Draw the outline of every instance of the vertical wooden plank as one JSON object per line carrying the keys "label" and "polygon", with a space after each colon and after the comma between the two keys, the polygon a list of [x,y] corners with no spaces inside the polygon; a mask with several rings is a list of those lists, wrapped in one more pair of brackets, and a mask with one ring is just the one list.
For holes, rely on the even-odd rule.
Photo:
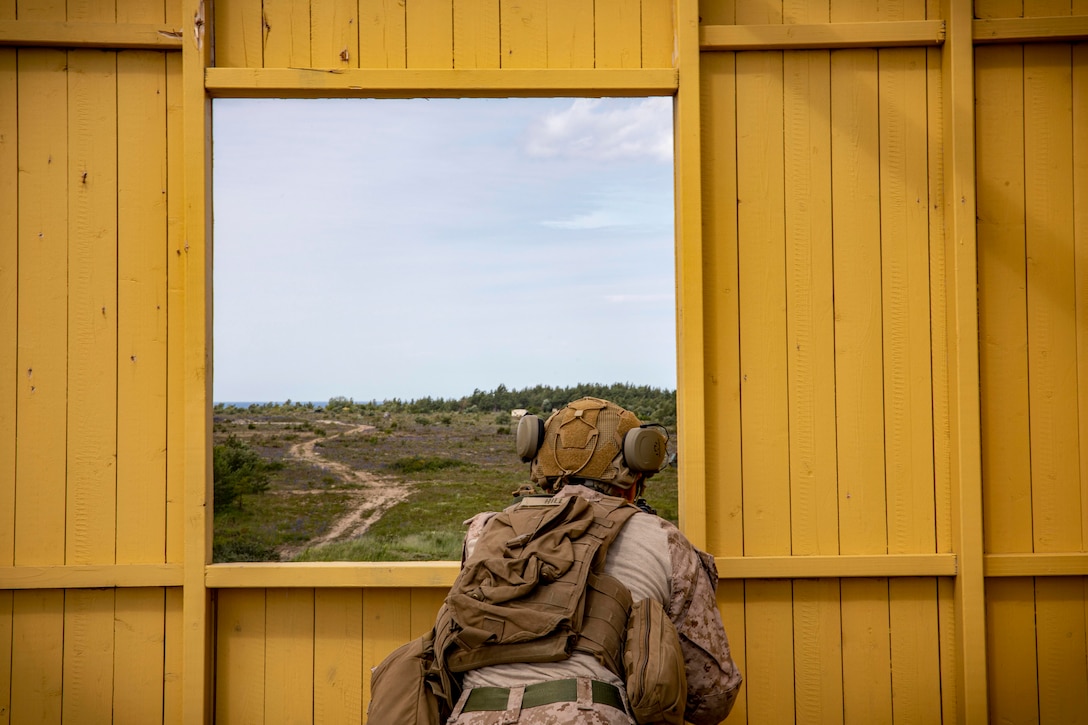
{"label": "vertical wooden plank", "polygon": [[80,589],[67,591],[63,616],[64,648],[62,716],[65,722],[96,723],[113,723],[114,617],[115,589]]}
{"label": "vertical wooden plank", "polygon": [[147,51],[125,51],[118,54],[118,138],[126,140],[118,148],[118,390],[117,563],[165,561],[166,493],[166,379],[167,375],[166,112],[165,60],[162,53]]}
{"label": "vertical wooden plank", "polygon": [[12,682],[12,660],[11,656],[13,643],[13,590],[0,591],[0,725],[10,725],[12,694],[11,690]]}
{"label": "vertical wooden plank", "polygon": [[843,663],[839,581],[834,579],[802,579],[793,581],[793,615],[795,700],[796,722],[814,725],[829,725],[843,722],[844,714],[843,687]]}
{"label": "vertical wooden plank", "polygon": [[218,597],[216,638],[215,695],[215,722],[229,725],[233,723],[260,723],[265,721],[265,651],[266,641],[265,590],[257,589],[219,590]]}
{"label": "vertical wooden plank", "polygon": [[593,7],[594,11],[595,45],[595,68],[637,68],[642,66],[641,41],[642,37],[640,0],[595,0]]}
{"label": "vertical wooden plank", "polygon": [[840,545],[842,553],[884,553],[886,549],[884,478],[883,392],[881,322],[879,189],[876,51],[848,50],[832,52],[832,180],[834,203],[834,250],[836,365],[836,399],[839,460]]}
{"label": "vertical wooden plank", "polygon": [[1038,577],[1036,581],[1036,619],[1038,648],[1039,722],[1088,723],[1088,689],[1084,685],[1088,680],[1088,633],[1086,627],[1084,591],[1084,579],[1080,577]]}
{"label": "vertical wooden plank", "polygon": [[119,722],[160,722],[162,717],[164,685],[165,603],[163,588],[126,588],[117,590],[116,601],[114,676],[114,719]]}
{"label": "vertical wooden plank", "polygon": [[360,722],[362,718],[362,695],[364,678],[369,679],[369,670],[363,671],[362,589],[317,589],[314,595],[314,721],[328,723]]}
{"label": "vertical wooden plank", "polygon": [[264,22],[261,0],[232,0],[228,2],[219,2],[211,4],[215,19],[211,26],[214,32],[215,62],[218,67],[239,67],[258,68],[263,66],[263,52]]}
{"label": "vertical wooden plank", "polygon": [[285,67],[306,68],[311,67],[310,28],[310,4],[304,0],[263,0],[264,38],[263,42],[264,68]]}
{"label": "vertical wooden plank", "polygon": [[790,553],[789,499],[790,495],[789,426],[786,338],[785,233],[783,214],[784,201],[782,52],[770,51],[737,54],[737,105],[746,111],[737,118],[739,287],[741,387],[742,462],[744,483],[744,550],[747,555],[781,555]]}
{"label": "vertical wooden plank", "polygon": [[458,69],[497,69],[500,63],[499,34],[499,0],[454,0],[453,19],[453,33],[454,67]]}
{"label": "vertical wooden plank", "polygon": [[[363,672],[368,673],[397,647],[411,639],[411,591],[406,589],[365,589],[363,593]],[[363,687],[364,713],[370,701],[371,695],[371,684],[369,675],[363,678]]]}
{"label": "vertical wooden plank", "polygon": [[183,692],[182,688],[183,666],[183,612],[182,608],[183,592],[178,586],[165,589],[164,657],[163,690],[163,725],[173,725],[183,722]]}
{"label": "vertical wooden plank", "polygon": [[675,26],[670,3],[644,2],[641,8],[641,34],[642,68],[665,68],[674,67],[675,45]]}
{"label": "vertical wooden plank", "polygon": [[180,562],[184,561],[184,507],[185,381],[183,373],[185,364],[184,270],[183,253],[186,243],[183,226],[184,214],[184,160],[183,127],[184,122],[182,60],[179,53],[166,54],[166,101],[167,243],[166,260],[167,287],[166,308],[167,312],[166,469],[166,562]]}
{"label": "vertical wooden plank", "polygon": [[[738,248],[736,219],[737,179],[736,85],[734,52],[708,53],[701,58],[702,107],[702,163],[703,263],[698,273],[703,282],[705,315],[705,351],[693,353],[705,358],[706,381],[705,490],[705,545],[710,552],[738,556],[743,554],[743,523],[740,442],[740,352],[737,332],[739,324],[738,279]],[[704,507],[690,508],[692,515],[700,516]],[[681,517],[687,507],[681,505]]]}
{"label": "vertical wooden plank", "polygon": [[117,317],[117,177],[116,54],[108,51],[72,51],[68,56],[69,134],[69,188],[68,319],[69,339],[67,463],[66,562],[70,564],[114,563],[116,473]]}
{"label": "vertical wooden plank", "polygon": [[790,495],[791,550],[794,555],[838,553],[838,536],[835,407],[834,308],[831,202],[830,57],[827,51],[795,51],[784,53],[785,112],[785,185],[784,204],[786,239],[785,267],[787,328]]}
{"label": "vertical wooden plank", "polygon": [[68,21],[77,21],[75,20],[102,22],[115,22],[117,18],[116,9],[116,0],[67,0],[66,17]]}
{"label": "vertical wooden plank", "polygon": [[[0,566],[14,565],[14,541],[15,523],[18,374],[18,261],[19,257],[18,210],[18,106],[16,49],[0,47]],[[7,687],[0,678],[0,693]]]}
{"label": "vertical wooden plank", "polygon": [[[1074,225],[1075,260],[1088,260],[1088,46],[1082,43],[1073,45],[1073,110]],[[1078,414],[1080,449],[1081,546],[1079,550],[1088,549],[1088,274],[1083,274],[1083,263],[1079,263],[1076,272],[1076,296],[1078,387]],[[1088,14],[1088,2],[1083,2],[1084,11]]]}
{"label": "vertical wooden plank", "polygon": [[1072,187],[1071,46],[1032,44],[1024,47],[1025,160],[1028,348],[1033,532],[1036,552],[1073,551],[1080,545],[1079,467],[1077,457],[1069,454],[1078,448],[1077,400],[1067,392],[1076,388],[1076,338]]}
{"label": "vertical wooden plank", "polygon": [[921,49],[886,49],[879,51],[881,246],[886,470],[888,553],[927,553],[935,551],[931,354],[930,350],[929,243],[925,52]]}
{"label": "vertical wooden plank", "polygon": [[889,599],[887,580],[859,578],[841,580],[842,634],[844,704],[844,724],[851,725],[858,723],[893,722],[891,678]]}
{"label": "vertical wooden plank", "polygon": [[891,670],[894,721],[902,723],[940,723],[942,718],[941,697],[941,666],[939,645],[937,589],[935,580],[918,578],[896,578],[889,582],[889,613],[891,641]]}
{"label": "vertical wooden plank", "polygon": [[406,48],[407,68],[449,69],[453,67],[453,15],[452,0],[415,0],[405,6]]}
{"label": "vertical wooden plank", "polygon": [[20,0],[17,4],[18,10],[18,18],[24,20],[53,21],[64,21],[66,17],[66,0]]}
{"label": "vertical wooden plank", "polygon": [[[717,605],[722,617],[723,625],[727,633],[732,657],[740,672],[745,674],[749,673],[747,658],[745,587],[745,581],[730,579],[720,580],[716,593]],[[742,724],[748,721],[748,686],[741,687],[729,718]]]}
{"label": "vertical wooden plank", "polygon": [[437,613],[445,598],[447,591],[442,589],[424,588],[417,588],[411,590],[411,605],[412,611],[411,615],[410,636],[413,638],[421,636],[427,632],[433,627]]}
{"label": "vertical wooden plank", "polygon": [[272,723],[308,723],[313,716],[314,662],[314,589],[285,589],[269,589],[266,596],[265,703],[265,721]]}
{"label": "vertical wooden plank", "polygon": [[954,580],[950,578],[937,578],[938,596],[938,624],[940,631],[941,704],[942,723],[956,723],[959,704],[959,697],[958,693],[959,681],[956,674],[959,669],[958,660],[956,628],[956,605]]}
{"label": "vertical wooden plank", "polygon": [[310,8],[311,40],[311,63],[313,67],[325,69],[350,68],[358,66],[359,35],[358,8],[356,0],[327,0],[323,2],[312,3]]}
{"label": "vertical wooden plank", "polygon": [[64,602],[65,592],[61,590],[20,590],[12,592],[11,700],[10,717],[11,723],[61,723],[62,703]]}
{"label": "vertical wooden plank", "polygon": [[547,7],[547,65],[552,68],[594,68],[595,31],[594,5],[578,0],[550,0]]}
{"label": "vertical wooden plank", "polygon": [[794,721],[794,688],[793,667],[794,657],[792,624],[793,616],[792,587],[789,581],[757,580],[745,582],[745,640],[753,642],[754,646],[746,650],[745,689],[747,693],[747,713],[752,722],[782,723]]}
{"label": "vertical wooden plank", "polygon": [[65,457],[57,452],[66,450],[67,316],[67,109],[66,52],[48,49],[26,49],[18,51],[19,92],[18,97],[19,151],[18,228],[18,329],[16,464],[14,559],[15,565],[60,564],[64,562]]}
{"label": "vertical wooden plank", "polygon": [[500,64],[502,68],[547,68],[548,50],[548,7],[547,0],[500,0]]}
{"label": "vertical wooden plank", "polygon": [[1000,722],[1039,722],[1038,664],[1034,591],[1033,582],[1027,578],[994,578],[987,582],[986,611],[988,631],[987,647],[991,664],[989,670],[990,712]]}
{"label": "vertical wooden plank", "polygon": [[405,12],[404,3],[397,0],[359,0],[359,65],[363,68],[406,68],[406,45]]}

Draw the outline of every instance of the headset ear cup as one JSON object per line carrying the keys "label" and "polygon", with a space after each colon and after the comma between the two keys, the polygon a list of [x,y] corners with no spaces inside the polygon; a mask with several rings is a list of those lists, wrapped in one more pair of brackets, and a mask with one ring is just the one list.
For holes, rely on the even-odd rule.
{"label": "headset ear cup", "polygon": [[539,450],[543,442],[545,427],[544,421],[536,415],[526,414],[520,419],[516,433],[516,451],[521,461],[526,463],[531,462]]}
{"label": "headset ear cup", "polygon": [[643,473],[653,473],[660,470],[666,454],[666,438],[657,428],[633,428],[625,434],[623,447],[624,459],[627,467],[636,472]]}

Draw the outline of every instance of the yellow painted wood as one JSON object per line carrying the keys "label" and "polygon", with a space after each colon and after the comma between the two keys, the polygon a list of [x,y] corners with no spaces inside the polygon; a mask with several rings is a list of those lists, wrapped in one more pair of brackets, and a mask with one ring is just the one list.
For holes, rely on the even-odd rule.
{"label": "yellow painted wood", "polygon": [[[549,0],[547,8],[547,56],[548,66],[552,68],[595,68],[596,36],[598,32],[604,37],[610,37],[610,30],[594,21],[594,5],[576,0]],[[606,67],[598,63],[596,67]]]}
{"label": "yellow painted wood", "polygon": [[445,600],[448,590],[444,589],[414,588],[411,591],[411,616],[410,635],[414,638],[423,635],[434,626],[435,618],[439,609]]}
{"label": "yellow painted wood", "polygon": [[574,96],[590,95],[608,97],[621,96],[672,95],[678,87],[678,74],[674,69],[596,70],[401,70],[350,70],[334,72],[290,69],[253,69],[218,68],[207,70],[207,90],[214,97],[276,97],[284,95],[301,98],[346,97],[404,98],[421,97],[503,97],[513,95],[529,97]]}
{"label": "yellow painted wood", "polygon": [[[700,522],[705,531],[705,548],[718,555],[740,556],[743,552],[742,501],[740,443],[740,389],[738,321],[738,246],[735,204],[706,203],[710,200],[735,200],[737,196],[735,53],[718,53],[701,57],[702,109],[702,159],[703,233],[705,237],[700,270],[693,259],[687,274],[699,278],[705,298],[689,301],[704,310],[706,337],[681,313],[677,320],[680,338],[678,380],[688,380],[686,365],[696,365],[701,375],[705,368],[706,388],[704,448],[686,444],[705,460],[706,486],[681,487],[681,525],[690,534],[689,517]],[[687,282],[678,285],[678,303],[682,301]],[[685,396],[678,396],[678,412],[685,410]],[[685,445],[689,434],[683,432],[678,445]],[[684,270],[678,261],[678,275]]]}
{"label": "yellow painted wood", "polygon": [[991,18],[974,20],[972,33],[974,42],[979,44],[992,43],[1047,42],[1076,41],[1088,36],[1088,16],[1082,15],[1078,17]]}
{"label": "yellow painted wood", "polygon": [[162,716],[164,685],[164,649],[165,643],[164,590],[156,588],[117,589],[114,635],[115,639],[113,715],[116,721],[133,722],[148,722],[160,720]]}
{"label": "yellow painted wood", "polygon": [[206,568],[207,586],[211,588],[266,587],[300,586],[305,587],[382,587],[393,588],[416,587],[431,587],[450,588],[457,575],[460,563],[452,562],[406,562],[394,564],[383,562],[255,563],[215,564]]}
{"label": "yellow painted wood", "polygon": [[892,722],[892,688],[890,664],[888,581],[881,579],[858,579],[841,581],[842,633],[844,705],[844,724]]}
{"label": "yellow painted wood", "polygon": [[835,554],[838,550],[837,487],[835,421],[834,313],[831,208],[830,56],[824,51],[789,52],[783,53],[785,156],[784,214],[786,245],[784,265],[786,295],[788,390],[788,408],[791,548],[793,554]]}
{"label": "yellow painted wood", "polygon": [[115,592],[110,589],[74,590],[65,593],[63,621],[64,631],[64,658],[62,714],[64,721],[87,723],[112,723],[114,650],[114,612]]}
{"label": "yellow painted wood", "polygon": [[262,7],[264,26],[264,51],[263,66],[268,67],[310,67],[311,61],[310,36],[310,9],[308,3],[297,0],[263,0]]}
{"label": "yellow painted wood", "polygon": [[192,725],[211,721],[215,714],[212,703],[214,663],[213,617],[209,615],[212,600],[204,582],[204,568],[211,558],[211,353],[209,344],[211,333],[210,175],[211,104],[204,90],[205,69],[211,64],[212,39],[206,34],[209,18],[203,0],[185,0],[180,11],[187,28],[194,28],[184,46],[182,62],[183,141],[183,245],[173,253],[181,252],[181,282],[183,286],[183,355],[184,447],[182,452],[184,475],[183,498],[184,553],[182,619],[182,721]]}
{"label": "yellow painted wood", "polygon": [[1053,554],[991,554],[985,556],[985,576],[990,577],[1058,576],[1067,576],[1088,575],[1088,553],[1080,552],[1068,552]]}
{"label": "yellow painted wood", "polygon": [[889,553],[916,553],[936,551],[930,338],[928,181],[925,49],[886,49],[879,51],[880,121],[880,202],[884,380],[885,451],[888,547]]}
{"label": "yellow painted wood", "polygon": [[359,68],[406,68],[406,47],[405,8],[404,3],[396,0],[359,0],[359,44],[360,56]]}
{"label": "yellow painted wood", "polygon": [[992,717],[1005,722],[1039,722],[1038,651],[1036,633],[1034,582],[1029,578],[987,581],[986,613],[988,629],[987,649],[992,665],[989,669],[990,710]]}
{"label": "yellow painted wood", "polygon": [[424,68],[453,69],[453,0],[417,0],[405,5],[407,68]]}
{"label": "yellow painted wood", "polygon": [[835,289],[836,400],[839,488],[840,552],[849,554],[882,553],[886,550],[884,429],[881,321],[879,184],[876,51],[862,50],[839,51],[831,57],[832,159]]}
{"label": "yellow painted wood", "polygon": [[271,589],[266,592],[265,606],[266,618],[265,659],[265,723],[303,723],[312,721],[314,678],[314,590],[297,588],[285,589]]}
{"label": "yellow painted wood", "polygon": [[167,312],[166,465],[166,562],[180,562],[184,561],[185,473],[184,445],[185,441],[185,378],[177,372],[185,369],[185,353],[184,276],[183,253],[186,242],[184,231],[184,157],[183,134],[184,124],[182,58],[180,54],[166,55],[166,134],[167,245],[166,254],[167,290],[166,305]]}
{"label": "yellow painted wood", "polygon": [[[360,722],[362,717],[363,652],[362,589],[317,589],[314,593],[314,673],[313,711],[315,722]],[[369,679],[369,670],[364,674]]]}
{"label": "yellow painted wood", "polygon": [[[212,25],[215,35],[216,64],[221,67],[244,67],[257,68],[263,65],[264,32],[261,0],[231,0],[227,2],[213,2],[214,21]],[[187,6],[186,21],[195,14],[194,3],[190,2]]]}
{"label": "yellow painted wood", "polygon": [[891,22],[857,22],[773,24],[704,25],[700,31],[700,48],[704,50],[759,50],[815,48],[862,48],[941,45],[945,38],[945,26],[942,20],[920,20]]}
{"label": "yellow painted wood", "polygon": [[[10,591],[0,591],[0,653],[10,655],[12,648],[13,622],[12,610],[14,593]],[[0,722],[4,725],[10,725],[11,702],[12,666],[11,657],[3,655],[0,659]]]}
{"label": "yellow painted wood", "polygon": [[595,65],[599,68],[633,68],[642,67],[641,47],[642,43],[641,12],[641,0],[595,0],[593,7],[594,13],[595,41]]}
{"label": "yellow painted wood", "polygon": [[1037,45],[1024,48],[1025,161],[1028,349],[1032,494],[1032,530],[1035,552],[1073,551],[1081,545],[1080,475],[1078,458],[1070,452],[1078,450],[1077,399],[1068,393],[1076,387],[1076,339],[1072,188],[1072,118],[1068,108],[1071,95],[1070,48],[1066,45]]}
{"label": "yellow painted wood", "polygon": [[[217,612],[215,683],[215,722],[230,725],[237,723],[260,723],[265,721],[265,634],[265,590],[225,590],[218,593]],[[186,708],[186,721],[196,721],[191,710]],[[185,675],[191,670],[187,666]]]}
{"label": "yellow painted wood", "polygon": [[[1077,389],[1080,456],[1081,551],[1088,550],[1088,429],[1088,339],[1088,326],[1082,323],[1077,325],[1077,339],[1078,385]],[[1088,216],[1078,210],[1088,208],[1088,124],[1074,123],[1073,129],[1074,217],[1074,236],[1075,258],[1084,259],[1088,251]],[[1072,88],[1073,119],[1082,119],[1088,116],[1088,46],[1081,44],[1073,47]],[[1076,317],[1078,321],[1088,319],[1088,277],[1082,274],[1076,276]]]}
{"label": "yellow painted wood", "polygon": [[[720,581],[716,591],[717,603],[729,641],[732,658],[742,674],[748,673],[747,656],[747,642],[745,629],[745,583],[738,581]],[[741,686],[730,717],[739,722],[747,722],[748,708],[747,686]]]}
{"label": "yellow painted wood", "polygon": [[9,715],[11,723],[61,723],[62,708],[64,597],[64,591],[19,591],[12,593],[11,677],[11,701]]}
{"label": "yellow painted wood", "polygon": [[94,588],[105,587],[137,587],[176,586],[183,583],[183,571],[181,565],[88,565],[0,567],[0,589]]}
{"label": "yellow painted wood", "polygon": [[[402,644],[412,639],[411,628],[411,592],[406,589],[368,589],[363,592],[363,673],[369,673],[391,652]],[[364,676],[363,690],[364,712],[371,697],[371,684],[369,676]]]}
{"label": "yellow painted wood", "polygon": [[183,722],[183,634],[183,590],[179,587],[165,589],[165,623],[164,627],[165,639],[164,647],[163,720],[164,725],[172,725]]}
{"label": "yellow painted wood", "polygon": [[979,420],[979,383],[976,216],[976,197],[974,179],[973,48],[970,42],[971,9],[964,4],[941,0],[940,13],[947,23],[948,40],[941,56],[944,168],[945,239],[948,300],[949,415],[951,475],[952,549],[958,554],[959,572],[954,584],[956,655],[955,681],[957,722],[984,722],[988,721],[986,667],[985,595],[982,558],[983,550]]}
{"label": "yellow painted wood", "polygon": [[16,20],[0,20],[0,45],[16,45],[22,47],[73,47],[179,50],[181,46],[181,28],[163,23],[125,23],[121,24],[94,22],[52,22],[20,19]]}
{"label": "yellow painted wood", "polygon": [[18,254],[19,248],[18,219],[18,107],[16,49],[0,48],[0,567],[14,564],[15,501],[16,495],[16,462],[18,335]]}
{"label": "yellow painted wood", "polygon": [[357,67],[359,59],[358,5],[356,0],[329,0],[325,2],[318,2],[310,4],[311,50],[311,66],[318,68],[335,68],[339,69]]}
{"label": "yellow painted wood", "polygon": [[[144,0],[115,0],[114,4],[116,9],[116,19],[118,23],[139,22],[161,22],[165,19],[164,14],[166,2],[148,2]],[[105,0],[93,0],[102,4],[102,9],[106,10]]]}
{"label": "yellow painted wood", "polygon": [[744,481],[753,483],[744,489],[744,553],[755,555],[783,555],[790,553],[790,518],[783,513],[789,510],[790,496],[788,382],[787,377],[785,260],[784,195],[782,54],[774,51],[737,54],[737,107],[747,109],[737,120],[738,209],[737,214],[739,260],[742,463]]}
{"label": "yellow painted wood", "polygon": [[937,591],[936,580],[907,578],[889,581],[889,609],[891,652],[891,669],[895,720],[899,722],[941,722],[941,670]]}
{"label": "yellow painted wood", "polygon": [[675,24],[673,11],[671,4],[650,2],[644,2],[641,7],[641,32],[642,68],[663,68],[672,67],[675,62]]}
{"label": "yellow painted wood", "polygon": [[[947,271],[946,248],[944,241],[945,220],[943,199],[946,185],[943,146],[932,142],[928,144],[929,182],[929,226],[931,359],[933,383],[932,387],[934,480],[936,545],[938,552],[947,553],[953,551],[952,522],[951,424],[949,407],[948,306],[946,284]],[[943,77],[941,71],[942,51],[930,47],[926,52],[927,96],[927,127],[930,140],[940,138],[945,115],[943,107]],[[930,14],[937,13],[936,0],[930,0]],[[952,687],[942,688],[942,695],[955,694]],[[941,627],[942,638],[951,631],[952,627]]]}
{"label": "yellow painted wood", "polygon": [[499,33],[499,0],[454,0],[453,16],[454,48],[454,67],[458,69],[498,69],[500,64]]}
{"label": "yellow painted wood", "polygon": [[500,34],[501,68],[508,69],[543,68],[548,67],[547,41],[548,35],[547,0],[500,0]]}
{"label": "yellow painted wood", "polygon": [[744,588],[745,614],[745,640],[754,644],[746,650],[745,688],[747,697],[748,718],[752,722],[787,722],[792,720],[794,715],[793,663],[794,659],[792,586],[789,581],[760,581],[746,583]]}
{"label": "yellow painted wood", "polygon": [[1088,680],[1088,639],[1086,635],[1085,590],[1083,578],[1065,578],[1060,577],[1036,580],[1036,620],[1038,642],[1039,722],[1088,722],[1088,689],[1083,686]]}
{"label": "yellow painted wood", "polygon": [[1024,105],[1022,71],[1023,48],[1016,46],[978,48],[976,55],[978,174],[984,181],[978,187],[979,301],[980,352],[981,422],[987,552],[1031,552],[1031,488],[1028,383],[1024,160]]}
{"label": "yellow painted wood", "polygon": [[704,365],[704,322],[702,182],[701,97],[701,71],[697,45],[698,5],[697,0],[680,0],[674,5],[676,14],[678,65],[685,66],[684,81],[674,100],[674,214],[676,235],[677,329],[677,385],[686,391],[677,397],[679,475],[678,486],[680,527],[696,547],[708,549],[707,448],[709,422],[706,416],[706,369]]}
{"label": "yellow painted wood", "polygon": [[793,623],[794,657],[793,667],[796,722],[818,725],[842,723],[844,718],[841,615],[840,608],[840,585],[836,579],[819,579],[793,582]]}
{"label": "yellow painted wood", "polygon": [[67,59],[63,50],[31,49],[18,51],[19,186],[18,191],[18,319],[16,467],[14,564],[38,565],[64,563],[64,537],[67,364],[67,90],[64,69]]}
{"label": "yellow painted wood", "polygon": [[112,563],[114,559],[117,429],[117,157],[116,54],[98,51],[72,51],[68,53],[69,143],[68,168],[69,189],[68,316],[68,379],[67,486],[65,561],[71,564]]}
{"label": "yellow painted wood", "polygon": [[148,51],[126,51],[118,54],[118,136],[126,142],[118,145],[118,296],[117,563],[155,563],[165,561],[166,475],[167,285],[166,273],[166,106],[165,61],[162,54]]}
{"label": "yellow painted wood", "polygon": [[958,661],[956,627],[955,594],[954,579],[940,577],[937,581],[938,597],[938,616],[941,677],[941,709],[943,722],[956,722],[959,705],[958,687],[959,681],[956,674],[960,669]]}

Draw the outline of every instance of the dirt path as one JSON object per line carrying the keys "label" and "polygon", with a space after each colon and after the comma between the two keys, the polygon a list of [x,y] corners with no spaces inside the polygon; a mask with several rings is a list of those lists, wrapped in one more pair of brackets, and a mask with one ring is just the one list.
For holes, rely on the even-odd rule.
{"label": "dirt path", "polygon": [[329,542],[356,538],[363,535],[386,511],[406,499],[409,493],[409,487],[401,483],[366,471],[354,469],[342,463],[322,458],[316,449],[317,443],[329,441],[343,436],[360,434],[375,429],[370,425],[359,425],[339,433],[312,439],[292,445],[288,452],[289,456],[305,463],[316,466],[354,488],[347,491],[352,501],[351,510],[339,519],[323,534],[301,545],[285,546],[277,550],[282,560],[290,560],[306,548],[312,548]]}

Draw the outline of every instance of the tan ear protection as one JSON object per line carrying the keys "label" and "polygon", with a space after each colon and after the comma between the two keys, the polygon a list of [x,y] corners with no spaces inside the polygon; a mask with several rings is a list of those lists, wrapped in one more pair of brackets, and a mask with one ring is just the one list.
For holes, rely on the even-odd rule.
{"label": "tan ear protection", "polygon": [[[667,439],[658,424],[645,424],[628,430],[624,436],[622,447],[624,465],[636,473],[655,473],[661,470],[667,451]],[[521,462],[531,462],[536,456],[544,442],[545,422],[536,415],[526,414],[519,422],[516,434],[516,450]]]}

